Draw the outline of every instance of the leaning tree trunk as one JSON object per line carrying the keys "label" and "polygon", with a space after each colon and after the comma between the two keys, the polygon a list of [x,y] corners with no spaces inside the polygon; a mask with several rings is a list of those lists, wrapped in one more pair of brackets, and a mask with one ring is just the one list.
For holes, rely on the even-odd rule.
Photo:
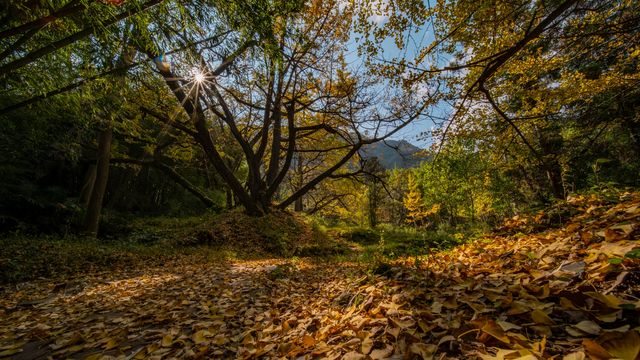
{"label": "leaning tree trunk", "polygon": [[90,197],[84,222],[84,229],[87,234],[93,237],[97,236],[103,200],[108,180],[111,150],[112,136],[112,128],[110,123],[101,132],[99,137],[97,166],[96,177]]}

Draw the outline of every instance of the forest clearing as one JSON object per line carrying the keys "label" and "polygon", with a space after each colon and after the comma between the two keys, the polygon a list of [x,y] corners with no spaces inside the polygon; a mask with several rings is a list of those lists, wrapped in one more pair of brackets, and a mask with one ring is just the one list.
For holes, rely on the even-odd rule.
{"label": "forest clearing", "polygon": [[122,269],[74,275],[59,282],[40,280],[3,290],[2,310],[3,322],[0,331],[2,356],[14,355],[16,359],[37,358],[159,358],[163,357],[216,358],[252,358],[403,359],[409,357],[428,359],[455,358],[510,359],[558,358],[567,359],[634,359],[640,354],[639,321],[640,215],[640,194],[624,194],[622,202],[613,206],[595,197],[569,200],[568,205],[579,212],[559,227],[537,232],[522,233],[544,222],[541,216],[511,220],[498,234],[426,256],[398,258],[389,263],[363,262],[357,258],[331,259],[312,258],[198,261],[183,253],[158,268],[136,262]]}
{"label": "forest clearing", "polygon": [[0,2],[0,359],[327,359],[640,360],[640,2],[633,0],[6,0]]}

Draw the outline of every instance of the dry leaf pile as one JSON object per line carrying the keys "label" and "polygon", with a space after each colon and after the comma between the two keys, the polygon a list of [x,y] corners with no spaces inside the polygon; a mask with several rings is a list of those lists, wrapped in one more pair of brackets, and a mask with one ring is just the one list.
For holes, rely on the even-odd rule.
{"label": "dry leaf pile", "polygon": [[199,358],[448,359],[640,359],[640,264],[633,251],[640,248],[640,195],[632,194],[622,203],[608,207],[595,199],[577,198],[572,201],[582,211],[561,228],[527,235],[495,236],[426,257],[401,259],[392,264],[384,276],[369,274],[363,265],[303,261],[289,262],[270,260],[193,265],[187,259],[159,268],[103,274],[88,274],[60,285],[42,281],[23,284],[19,291],[6,292],[0,301],[0,357],[29,358],[120,358],[124,359]]}

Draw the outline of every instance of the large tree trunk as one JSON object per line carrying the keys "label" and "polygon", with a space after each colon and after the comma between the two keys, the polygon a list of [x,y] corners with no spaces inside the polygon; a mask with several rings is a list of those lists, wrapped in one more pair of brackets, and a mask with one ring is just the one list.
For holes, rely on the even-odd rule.
{"label": "large tree trunk", "polygon": [[89,202],[86,215],[84,221],[84,229],[87,234],[94,237],[97,236],[103,200],[108,180],[111,150],[112,136],[112,128],[110,124],[100,133],[99,139],[96,178]]}

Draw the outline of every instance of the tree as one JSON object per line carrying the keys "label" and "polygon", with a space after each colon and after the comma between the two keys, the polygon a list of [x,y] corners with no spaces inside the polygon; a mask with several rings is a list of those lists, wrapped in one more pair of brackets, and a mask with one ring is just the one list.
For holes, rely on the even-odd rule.
{"label": "tree", "polygon": [[[536,200],[546,201],[550,198],[564,198],[570,189],[583,186],[589,177],[583,170],[603,155],[613,157],[627,169],[638,168],[638,163],[623,153],[636,146],[637,130],[633,108],[638,83],[637,48],[640,42],[638,24],[640,11],[637,3],[626,1],[507,1],[473,1],[461,0],[426,4],[420,1],[396,0],[373,6],[364,2],[360,8],[359,30],[363,35],[362,49],[372,55],[370,64],[389,77],[394,77],[408,86],[438,89],[442,107],[452,109],[445,116],[431,117],[439,128],[433,136],[439,144],[438,152],[443,150],[448,140],[458,137],[477,141],[477,146],[503,165],[503,170],[518,178]],[[389,57],[378,44],[384,39],[393,39],[400,51]],[[380,25],[369,20],[376,11],[389,19]],[[628,173],[626,169],[617,179],[627,182]],[[617,114],[612,117],[590,115],[607,113]]]}
{"label": "tree", "polygon": [[367,187],[367,207],[369,226],[373,228],[377,226],[379,217],[378,214],[382,199],[382,194],[385,178],[384,170],[377,157],[373,157],[365,160],[363,168],[365,175],[365,183]]}
{"label": "tree", "polygon": [[[211,53],[195,52],[197,74],[192,77],[180,77],[170,69],[158,69],[192,124],[171,123],[178,129],[190,134],[202,147],[213,166],[250,215],[261,215],[268,211],[298,151],[297,141],[309,136],[328,136],[340,141],[339,147],[308,149],[304,152],[326,153],[345,152],[338,159],[294,192],[279,202],[278,207],[285,208],[307,193],[350,161],[362,146],[387,138],[419,116],[426,103],[414,104],[412,98],[386,93],[386,100],[371,91],[375,79],[364,74],[352,75],[344,62],[344,44],[349,35],[349,23],[343,20],[350,18],[350,7],[341,8],[332,2],[313,2],[299,12],[278,13],[277,3],[268,3],[265,12],[275,13],[269,33],[273,38],[240,40],[241,45],[228,55],[214,69],[211,64]],[[224,162],[218,148],[221,133],[210,129],[207,123],[214,123],[223,132],[230,135],[241,148],[248,173],[245,179],[238,179]],[[157,55],[146,49],[152,57]],[[364,135],[365,130],[374,135]],[[390,104],[386,108],[379,104]]]}
{"label": "tree", "polygon": [[387,170],[386,183],[387,196],[383,197],[381,208],[381,218],[385,221],[398,226],[406,225],[406,213],[407,211],[403,203],[404,197],[408,190],[407,186],[410,169],[397,169]]}
{"label": "tree", "polygon": [[424,225],[429,213],[425,207],[419,185],[414,175],[410,173],[408,177],[408,190],[403,199],[403,204],[407,210],[406,221],[407,223],[417,227]]}
{"label": "tree", "polygon": [[[0,25],[0,81],[4,88],[2,116],[6,118],[15,115],[15,111],[54,95],[66,95],[84,84],[83,92],[73,94],[92,102],[86,113],[99,133],[97,164],[94,176],[88,176],[83,188],[87,209],[84,226],[89,233],[95,235],[98,229],[98,224],[108,182],[114,131],[117,137],[127,117],[135,118],[141,109],[125,114],[125,99],[135,92],[135,82],[127,77],[127,71],[143,64],[136,61],[134,47],[147,37],[152,19],[156,19],[155,28],[161,31],[160,41],[166,28],[178,22],[185,30],[206,29],[203,14],[211,14],[211,6],[198,2],[179,2],[158,0],[140,1],[129,1],[122,3],[71,0],[57,4],[61,7],[42,5],[38,2],[12,3],[2,9],[11,20]],[[190,182],[160,160],[162,152],[155,152],[157,156],[152,164],[207,204],[212,205],[212,201],[201,191],[193,186]],[[167,148],[165,141],[161,139],[159,148]],[[225,15],[229,15],[228,5],[224,5]],[[94,144],[82,143],[90,149]],[[174,16],[173,11],[179,12],[180,16]]]}

